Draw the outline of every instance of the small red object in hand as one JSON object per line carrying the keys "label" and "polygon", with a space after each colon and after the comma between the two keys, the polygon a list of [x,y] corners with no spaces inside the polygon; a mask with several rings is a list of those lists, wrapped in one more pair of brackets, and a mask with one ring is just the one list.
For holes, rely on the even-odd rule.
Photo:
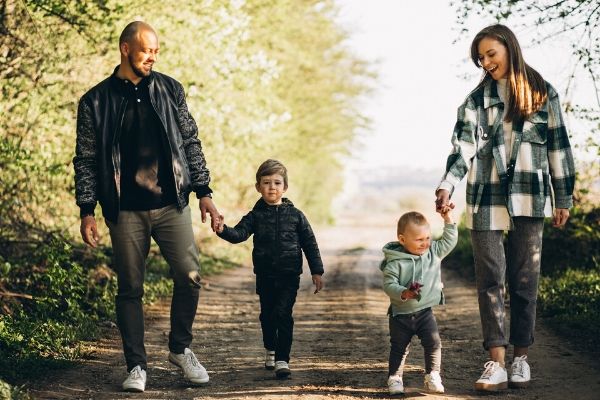
{"label": "small red object in hand", "polygon": [[417,301],[420,301],[421,297],[420,291],[423,286],[420,282],[417,282],[415,281],[410,283],[409,289],[417,294]]}

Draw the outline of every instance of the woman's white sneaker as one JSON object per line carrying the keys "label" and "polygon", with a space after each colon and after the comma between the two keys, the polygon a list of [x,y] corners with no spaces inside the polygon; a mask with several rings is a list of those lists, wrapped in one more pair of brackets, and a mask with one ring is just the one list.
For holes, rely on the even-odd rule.
{"label": "woman's white sneaker", "polygon": [[511,373],[510,377],[509,382],[510,387],[517,388],[522,388],[527,387],[531,379],[531,375],[530,368],[527,362],[527,355],[522,355],[524,356],[515,357],[512,363],[511,368]]}
{"label": "woman's white sneaker", "polygon": [[490,391],[496,391],[508,388],[508,382],[506,369],[500,366],[499,362],[489,361],[484,364],[485,369],[479,380],[476,381],[475,386],[475,390]]}
{"label": "woman's white sneaker", "polygon": [[395,395],[404,394],[404,389],[402,377],[401,377],[397,375],[392,375],[394,376],[389,376],[387,383],[390,396],[391,395]]}
{"label": "woman's white sneaker", "polygon": [[425,375],[424,380],[424,386],[425,390],[431,393],[444,393],[444,386],[443,386],[440,374],[438,371],[431,371],[431,373]]}
{"label": "woman's white sneaker", "polygon": [[138,365],[132,369],[129,373],[128,377],[123,381],[122,387],[124,391],[133,392],[144,392],[145,388],[146,380],[146,371],[144,370]]}

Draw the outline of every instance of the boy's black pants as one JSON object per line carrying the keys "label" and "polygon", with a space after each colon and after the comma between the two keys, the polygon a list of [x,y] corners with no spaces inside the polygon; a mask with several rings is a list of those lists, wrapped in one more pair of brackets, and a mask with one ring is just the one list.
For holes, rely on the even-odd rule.
{"label": "boy's black pants", "polygon": [[260,319],[263,336],[263,341],[265,349],[275,351],[275,360],[289,362],[289,358],[293,337],[293,328],[294,322],[292,314],[294,304],[299,286],[300,277],[295,275],[289,276],[279,276],[257,275],[256,280],[256,292],[259,296],[261,308]]}

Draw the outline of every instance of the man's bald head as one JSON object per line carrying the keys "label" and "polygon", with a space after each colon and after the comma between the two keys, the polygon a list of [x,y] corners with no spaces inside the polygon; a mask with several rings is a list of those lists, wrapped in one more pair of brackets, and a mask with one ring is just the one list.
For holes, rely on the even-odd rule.
{"label": "man's bald head", "polygon": [[121,64],[119,70],[119,77],[128,79],[135,83],[151,74],[153,63],[158,60],[159,47],[159,43],[157,35],[153,28],[147,23],[140,21],[136,21],[128,24],[123,31],[119,39],[119,49],[121,56]]}
{"label": "man's bald head", "polygon": [[153,28],[148,24],[142,21],[135,21],[130,23],[125,27],[120,36],[119,41],[119,47],[124,43],[130,43],[137,37],[138,33],[145,31],[149,31],[153,33],[157,36]]}

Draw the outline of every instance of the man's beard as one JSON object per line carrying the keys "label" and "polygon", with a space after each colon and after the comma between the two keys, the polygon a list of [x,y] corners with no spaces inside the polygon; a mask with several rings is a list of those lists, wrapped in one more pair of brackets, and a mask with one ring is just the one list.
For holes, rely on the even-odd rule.
{"label": "man's beard", "polygon": [[128,60],[131,67],[133,71],[138,77],[143,78],[149,76],[152,70],[151,66],[148,72],[147,72],[135,66],[133,58],[131,55],[128,55]]}

